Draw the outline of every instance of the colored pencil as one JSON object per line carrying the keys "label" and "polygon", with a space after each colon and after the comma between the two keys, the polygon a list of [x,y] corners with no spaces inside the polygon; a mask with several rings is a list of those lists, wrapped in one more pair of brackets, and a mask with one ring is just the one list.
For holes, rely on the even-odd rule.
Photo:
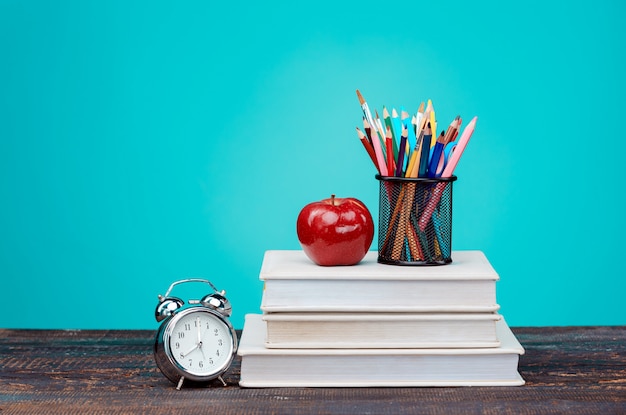
{"label": "colored pencil", "polygon": [[[424,141],[424,136],[426,125],[428,122],[430,115],[430,110],[427,108],[425,112],[421,118],[422,122],[418,125],[418,129],[416,133],[416,145],[414,150],[413,150],[410,162],[410,165],[407,169],[407,173],[406,177],[418,178],[419,169],[422,149],[422,145]],[[429,141],[427,145],[429,149]]]}
{"label": "colored pencil", "polygon": [[[374,119],[376,130],[380,139],[384,157],[387,161],[387,150],[386,129],[383,125],[378,113],[375,109],[375,117]],[[388,171],[388,175],[390,176],[394,173],[392,171]]]}
{"label": "colored pencil", "polygon": [[455,139],[458,133],[458,127],[460,120],[460,116],[457,116],[450,124],[446,132],[442,132],[436,141],[429,164],[428,171],[428,177],[433,178],[440,177],[442,173],[445,162],[444,153],[444,149],[447,144]]}
{"label": "colored pencil", "polygon": [[434,107],[431,100],[429,98],[428,102],[428,106],[431,108],[430,119],[431,131],[433,131],[432,138],[430,143],[430,147],[433,147],[435,143],[437,136],[436,137],[437,125],[436,115],[435,112]]}
{"label": "colored pencil", "polygon": [[404,156],[407,142],[408,129],[405,123],[402,127],[401,139],[399,144],[398,157],[396,164],[396,177],[403,177]]}
{"label": "colored pencil", "polygon": [[[414,147],[416,139],[415,132],[411,124],[411,128],[408,128],[407,145],[407,149],[405,153],[405,158],[408,158],[410,151],[410,149]],[[408,127],[412,121],[408,112],[402,109],[400,118],[402,123],[404,123]]]}
{"label": "colored pencil", "polygon": [[369,123],[366,118],[367,117],[363,117],[363,126],[364,132],[370,144],[371,146],[372,144],[371,127]]}
{"label": "colored pencil", "polygon": [[454,125],[453,126],[452,132],[448,135],[446,135],[446,145],[450,142],[455,141],[458,135],[462,123],[462,119],[458,114],[453,121]]}
{"label": "colored pencil", "polygon": [[[393,131],[396,133],[395,138],[398,142],[398,153],[399,151],[399,143],[401,139],[402,128],[402,124],[398,113],[395,108],[393,108],[391,114],[391,119],[393,127]],[[406,153],[406,148],[405,151]]]}
{"label": "colored pencil", "polygon": [[401,111],[400,121],[401,129],[407,127],[407,139],[405,145],[405,149],[403,159],[403,171],[402,178],[408,166],[411,152],[412,145],[414,145],[415,140],[415,136],[414,131],[412,127],[408,112],[403,109]]}
{"label": "colored pencil", "polygon": [[447,163],[457,144],[455,140],[457,138],[460,127],[462,123],[462,118],[459,116],[457,116],[458,119],[455,125],[455,128],[449,139],[446,139],[446,143],[443,152],[443,160],[444,168]]}
{"label": "colored pencil", "polygon": [[424,131],[422,143],[421,148],[421,153],[419,161],[418,177],[427,177],[427,171],[429,159],[430,149],[430,145],[432,137],[431,123],[428,119],[426,127]]}
{"label": "colored pencil", "polygon": [[457,165],[459,160],[463,153],[474,131],[477,120],[477,117],[474,117],[466,127],[465,127],[457,145],[444,170],[441,177],[448,178],[446,177],[451,177]]}
{"label": "colored pencil", "polygon": [[445,144],[445,135],[443,130],[440,135],[437,139],[429,163],[427,174],[428,177],[431,178],[437,177],[437,173],[440,163],[442,157],[443,151]]}
{"label": "colored pencil", "polygon": [[423,116],[424,116],[425,106],[424,102],[421,102],[418,108],[417,112],[415,116],[415,133],[417,137],[417,133],[418,134],[417,130],[421,124]]}
{"label": "colored pencil", "polygon": [[387,168],[389,176],[393,176],[395,161],[394,163],[393,140],[392,135],[390,127],[386,127],[386,132],[385,140],[386,144]]}
{"label": "colored pencil", "polygon": [[386,107],[383,107],[383,117],[386,128],[390,129],[391,133],[392,140],[393,154],[393,158],[396,159],[398,155],[397,134],[400,134],[400,129],[396,132],[394,128],[390,113],[389,112]]}
{"label": "colored pencil", "polygon": [[380,173],[380,170],[377,163],[375,151],[374,150],[366,135],[357,127],[356,130],[360,140],[379,173]]}

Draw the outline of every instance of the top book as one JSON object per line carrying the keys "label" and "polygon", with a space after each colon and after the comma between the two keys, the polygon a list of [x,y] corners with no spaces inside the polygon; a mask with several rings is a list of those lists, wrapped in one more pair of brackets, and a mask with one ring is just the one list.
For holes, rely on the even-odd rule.
{"label": "top book", "polygon": [[437,266],[399,266],[377,263],[377,252],[371,250],[358,265],[326,267],[316,265],[300,250],[266,250],[259,277],[265,284],[261,308],[265,313],[276,312],[496,312],[499,308],[496,299],[496,283],[499,277],[482,251],[452,251],[452,264]]}

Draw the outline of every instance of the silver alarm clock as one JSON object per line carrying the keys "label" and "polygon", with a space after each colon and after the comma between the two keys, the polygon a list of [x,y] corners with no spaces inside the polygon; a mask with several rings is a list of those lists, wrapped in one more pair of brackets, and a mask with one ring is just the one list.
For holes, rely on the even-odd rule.
{"label": "silver alarm clock", "polygon": [[[224,291],[218,291],[209,280],[192,278],[177,281],[171,284],[164,296],[159,295],[159,302],[155,311],[155,319],[162,323],[156,334],[154,346],[154,355],[157,366],[164,376],[176,385],[179,391],[185,380],[196,383],[207,383],[217,378],[226,386],[222,376],[230,366],[237,351],[237,335],[228,319],[232,311],[230,303],[226,298]],[[185,308],[185,302],[179,298],[169,296],[175,285],[194,282],[206,283],[215,291],[197,300],[189,299]]]}

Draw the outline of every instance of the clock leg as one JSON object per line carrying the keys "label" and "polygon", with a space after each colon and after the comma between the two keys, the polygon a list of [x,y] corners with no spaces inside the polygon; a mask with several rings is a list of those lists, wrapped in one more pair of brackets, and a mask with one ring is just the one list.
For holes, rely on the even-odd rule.
{"label": "clock leg", "polygon": [[179,380],[178,384],[176,388],[177,390],[181,390],[183,382],[184,382],[185,378],[183,375]]}
{"label": "clock leg", "polygon": [[227,386],[227,384],[221,376],[218,376],[218,379],[222,382],[223,386]]}

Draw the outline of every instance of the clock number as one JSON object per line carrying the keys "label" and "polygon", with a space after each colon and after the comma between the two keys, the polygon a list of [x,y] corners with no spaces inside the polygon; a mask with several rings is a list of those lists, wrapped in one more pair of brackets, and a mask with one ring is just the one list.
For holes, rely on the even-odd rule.
{"label": "clock number", "polygon": [[175,344],[175,348],[178,349],[180,349],[180,342],[176,342]]}
{"label": "clock number", "polygon": [[184,333],[182,332],[178,332],[178,337],[179,339],[183,339],[184,337]]}
{"label": "clock number", "polygon": [[204,364],[204,363],[201,359],[198,364],[200,368],[203,368]]}
{"label": "clock number", "polygon": [[209,358],[209,364],[211,365],[215,364],[214,363],[212,358]]}
{"label": "clock number", "polygon": [[192,359],[189,359],[189,367],[192,367]]}
{"label": "clock number", "polygon": [[218,348],[216,351],[216,356],[220,356],[220,351]]}
{"label": "clock number", "polygon": [[218,336],[219,331],[216,327],[216,329],[214,329],[214,335],[217,336]]}
{"label": "clock number", "polygon": [[223,341],[224,340],[220,339],[218,341],[218,346],[222,346],[223,345]]}
{"label": "clock number", "polygon": [[184,327],[185,331],[187,331],[191,330],[191,325],[189,323],[185,323]]}

